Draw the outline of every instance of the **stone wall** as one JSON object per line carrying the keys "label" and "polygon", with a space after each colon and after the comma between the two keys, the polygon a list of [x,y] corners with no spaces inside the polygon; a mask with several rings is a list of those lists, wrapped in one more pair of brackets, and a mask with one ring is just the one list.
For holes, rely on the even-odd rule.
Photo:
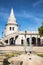
{"label": "stone wall", "polygon": [[[5,47],[0,47],[0,53],[4,52],[2,51],[6,52],[13,51],[13,52],[18,51],[24,51],[24,46],[7,46]],[[32,47],[32,50],[35,52],[43,52],[43,47],[39,47],[41,46],[37,47]],[[28,45],[26,48],[26,49],[28,52],[30,48],[29,47]]]}

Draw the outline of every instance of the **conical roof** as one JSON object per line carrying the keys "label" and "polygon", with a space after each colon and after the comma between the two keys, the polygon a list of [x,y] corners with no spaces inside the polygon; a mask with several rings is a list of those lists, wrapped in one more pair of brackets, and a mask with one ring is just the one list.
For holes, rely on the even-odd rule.
{"label": "conical roof", "polygon": [[12,7],[11,12],[8,20],[8,24],[18,24],[16,22],[16,18],[15,18],[13,9]]}

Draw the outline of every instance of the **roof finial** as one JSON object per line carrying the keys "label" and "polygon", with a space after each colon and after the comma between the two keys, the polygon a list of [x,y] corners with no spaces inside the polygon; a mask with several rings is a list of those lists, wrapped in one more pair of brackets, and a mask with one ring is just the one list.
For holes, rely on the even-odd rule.
{"label": "roof finial", "polygon": [[11,12],[12,16],[14,14],[13,9],[12,7]]}
{"label": "roof finial", "polygon": [[11,8],[11,12],[8,20],[8,23],[17,24],[16,21],[16,17],[15,19],[13,8]]}
{"label": "roof finial", "polygon": [[9,16],[10,20],[11,18],[15,20],[17,19],[15,18],[13,8],[11,8],[10,18]]}

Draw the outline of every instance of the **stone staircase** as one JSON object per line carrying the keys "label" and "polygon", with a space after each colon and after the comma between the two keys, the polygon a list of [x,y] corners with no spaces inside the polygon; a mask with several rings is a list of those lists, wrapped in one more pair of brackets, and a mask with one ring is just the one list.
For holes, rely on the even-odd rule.
{"label": "stone staircase", "polygon": [[0,54],[0,65],[3,65],[3,61],[5,57],[5,55],[4,54]]}

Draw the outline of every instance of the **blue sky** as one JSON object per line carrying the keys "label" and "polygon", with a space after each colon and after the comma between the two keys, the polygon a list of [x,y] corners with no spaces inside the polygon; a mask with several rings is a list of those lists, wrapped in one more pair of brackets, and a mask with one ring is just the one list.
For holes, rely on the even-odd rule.
{"label": "blue sky", "polygon": [[10,14],[11,8],[15,9],[14,10],[14,14],[16,18],[17,22],[19,25],[19,29],[22,30],[36,31],[38,30],[38,27],[40,27],[42,22],[43,22],[43,0],[0,0],[0,37],[2,37],[2,32],[4,31],[5,25],[8,21],[8,18]]}

